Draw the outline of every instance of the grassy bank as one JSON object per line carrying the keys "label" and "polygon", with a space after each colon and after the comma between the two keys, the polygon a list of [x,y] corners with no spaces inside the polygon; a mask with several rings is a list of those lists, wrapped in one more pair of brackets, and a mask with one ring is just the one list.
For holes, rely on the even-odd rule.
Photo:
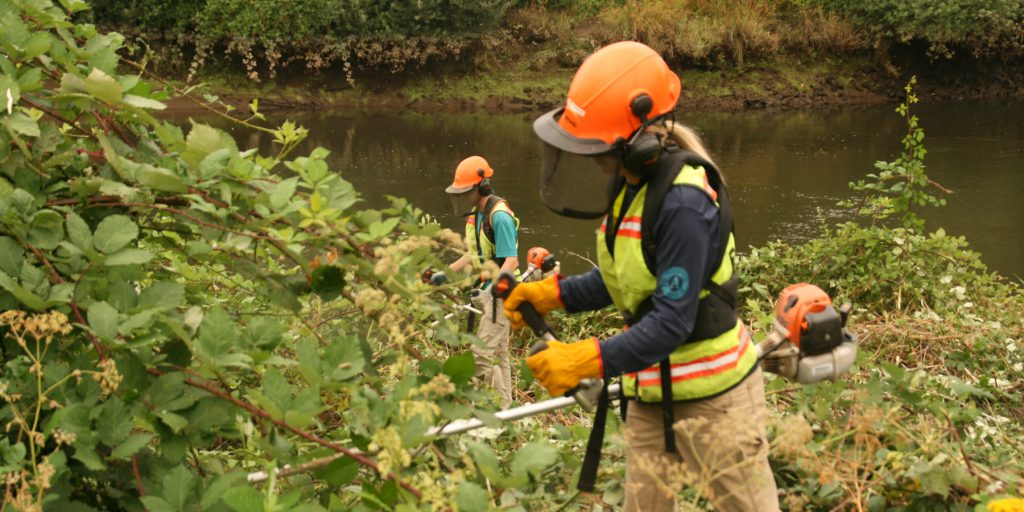
{"label": "grassy bank", "polygon": [[921,77],[922,95],[949,97],[1024,97],[1022,50],[1024,43],[1024,1],[1010,0],[987,6],[988,17],[974,15],[979,0],[942,0],[908,10],[905,2],[880,0],[867,7],[843,0],[728,0],[720,3],[689,0],[624,1],[458,2],[453,0],[365,7],[339,0],[306,0],[289,4],[208,0],[201,2],[154,3],[147,8],[115,1],[102,3],[89,16],[101,26],[124,31],[137,60],[146,60],[149,69],[184,84],[209,83],[207,90],[239,104],[260,96],[266,105],[296,108],[406,108],[418,110],[534,110],[558,104],[576,66],[595,48],[622,39],[637,39],[657,49],[683,77],[685,105],[689,108],[727,110],[750,108],[811,108],[886,101],[911,74]]}

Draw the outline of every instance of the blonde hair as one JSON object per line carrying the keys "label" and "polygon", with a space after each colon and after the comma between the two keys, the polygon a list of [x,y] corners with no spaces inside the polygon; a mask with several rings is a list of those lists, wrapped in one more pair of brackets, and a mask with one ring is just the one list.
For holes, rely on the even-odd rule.
{"label": "blonde hair", "polygon": [[[700,137],[693,129],[674,121],[666,121],[664,124],[651,126],[659,135],[664,136],[672,140],[681,148],[692,152],[711,163],[717,168],[716,164],[705,147]],[[724,176],[722,178],[724,182]]]}

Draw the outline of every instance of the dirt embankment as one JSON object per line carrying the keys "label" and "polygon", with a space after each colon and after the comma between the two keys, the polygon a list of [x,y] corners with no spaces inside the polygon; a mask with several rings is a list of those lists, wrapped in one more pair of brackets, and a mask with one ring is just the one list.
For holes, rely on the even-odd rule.
{"label": "dirt embankment", "polygon": [[[682,70],[683,94],[681,105],[685,110],[716,111],[737,111],[757,109],[826,109],[886,103],[902,97],[903,87],[913,74],[919,78],[918,96],[926,101],[1004,98],[1013,101],[1024,101],[1024,62],[999,63],[965,60],[929,62],[917,60],[895,60],[899,74],[890,75],[869,59],[847,59],[828,63],[793,60],[768,63],[739,70]],[[409,76],[377,76],[359,77],[354,87],[337,77],[283,76],[276,84],[264,85],[259,89],[224,85],[210,87],[206,92],[218,95],[222,102],[246,113],[252,98],[259,98],[260,111],[475,112],[511,113],[544,111],[561,103],[572,76],[572,68],[566,68],[528,73],[461,72],[457,70],[424,68]],[[169,108],[176,110],[200,109],[192,100],[178,97],[168,101]]]}

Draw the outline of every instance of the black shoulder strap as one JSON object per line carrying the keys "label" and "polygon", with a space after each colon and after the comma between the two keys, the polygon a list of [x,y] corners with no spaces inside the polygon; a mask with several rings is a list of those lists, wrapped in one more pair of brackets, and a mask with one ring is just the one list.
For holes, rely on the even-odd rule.
{"label": "black shoulder strap", "polygon": [[683,165],[699,166],[704,168],[710,185],[717,192],[720,215],[720,234],[723,256],[734,228],[732,207],[727,195],[724,182],[716,166],[694,153],[687,151],[677,151],[669,154],[657,168],[648,182],[641,226],[641,237],[642,251],[646,266],[651,274],[657,275],[656,258],[657,245],[654,234],[654,229],[665,199]]}
{"label": "black shoulder strap", "polygon": [[491,220],[491,214],[499,202],[505,201],[504,199],[495,195],[489,196],[482,213],[483,217],[482,221],[483,225],[481,230],[493,245],[495,242],[495,234]]}

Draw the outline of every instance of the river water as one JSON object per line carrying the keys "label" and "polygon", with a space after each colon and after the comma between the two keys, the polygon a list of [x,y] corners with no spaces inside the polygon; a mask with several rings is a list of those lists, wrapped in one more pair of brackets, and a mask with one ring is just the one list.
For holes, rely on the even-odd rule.
{"label": "river water", "polygon": [[[369,207],[386,206],[386,195],[405,197],[449,227],[462,229],[444,192],[460,159],[475,153],[486,157],[496,172],[493,182],[497,193],[508,199],[522,223],[520,238],[521,259],[529,247],[540,244],[557,253],[567,272],[582,271],[594,258],[594,230],[598,222],[562,218],[550,212],[539,200],[539,146],[530,126],[534,115],[410,114],[388,112],[375,115],[338,113],[303,113],[292,118],[312,131],[303,151],[319,145],[331,150],[329,165],[356,186]],[[852,194],[847,184],[873,171],[877,160],[892,160],[899,152],[906,124],[889,106],[828,111],[680,114],[677,119],[698,129],[728,179],[736,217],[736,234],[741,251],[778,239],[795,243],[817,236],[821,224],[853,219],[852,213],[835,205]],[[928,176],[951,191],[945,207],[921,209],[929,230],[941,227],[951,234],[963,235],[991,269],[1011,277],[1024,277],[1024,126],[1024,103],[971,102],[921,105],[915,110],[926,133]],[[194,119],[231,130],[243,147],[262,147],[269,151],[269,139],[243,128],[230,128],[215,120],[191,115]]]}

